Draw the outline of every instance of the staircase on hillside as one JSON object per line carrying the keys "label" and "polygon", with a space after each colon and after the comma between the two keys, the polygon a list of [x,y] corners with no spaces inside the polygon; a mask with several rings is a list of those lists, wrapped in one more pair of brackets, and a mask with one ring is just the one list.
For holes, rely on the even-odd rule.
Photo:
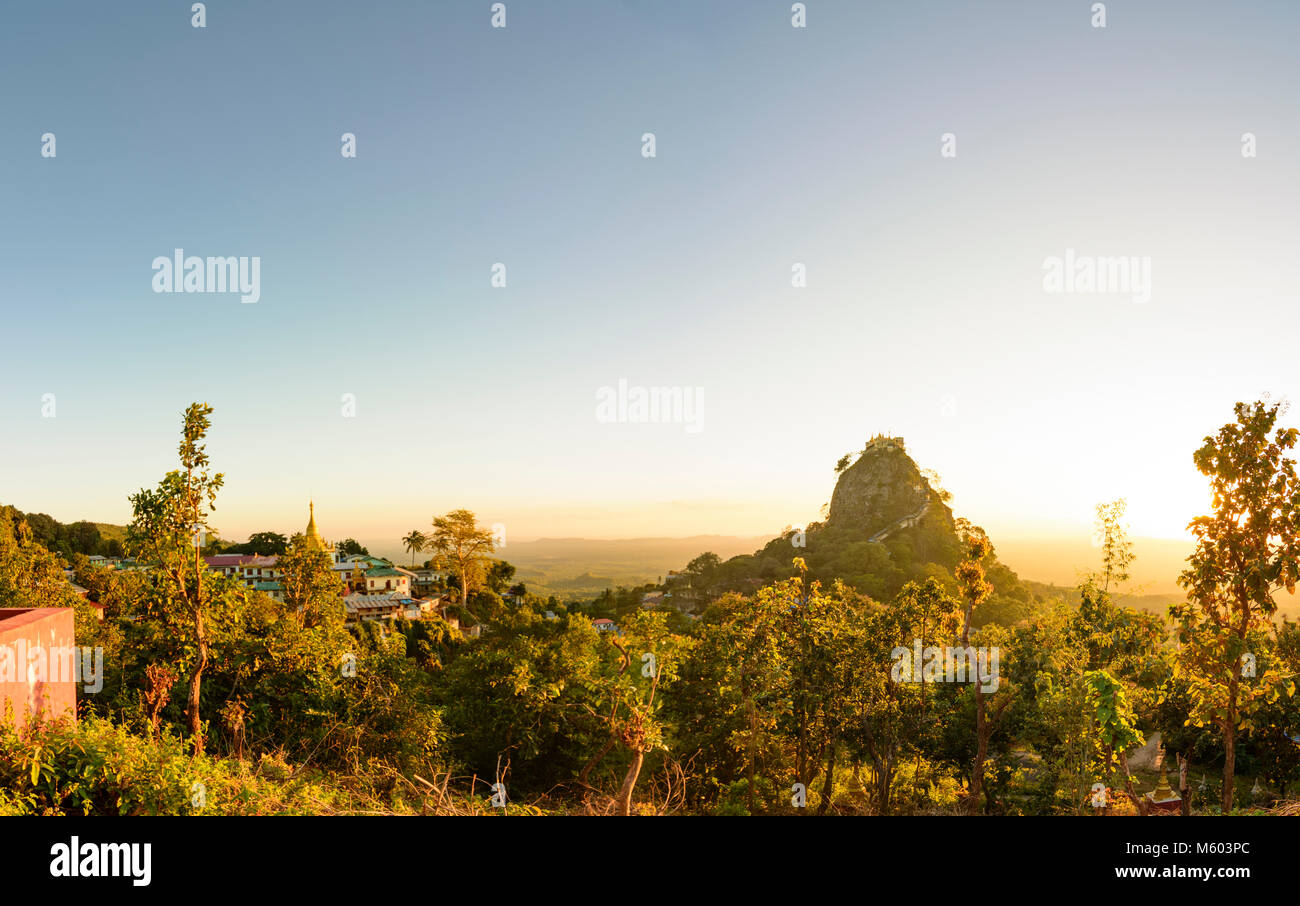
{"label": "staircase on hillside", "polygon": [[882,542],[890,535],[899,529],[911,527],[917,524],[928,510],[931,503],[927,500],[916,512],[902,517],[871,536],[868,541],[872,543]]}

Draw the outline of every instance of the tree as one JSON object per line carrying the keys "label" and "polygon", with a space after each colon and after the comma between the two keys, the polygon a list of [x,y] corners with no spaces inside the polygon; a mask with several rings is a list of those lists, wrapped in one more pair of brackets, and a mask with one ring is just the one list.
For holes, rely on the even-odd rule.
{"label": "tree", "polygon": [[31,538],[49,550],[56,550],[59,534],[63,527],[59,522],[46,514],[40,513],[32,513],[24,514],[10,507],[14,523],[25,521],[31,534]]}
{"label": "tree", "polygon": [[923,469],[919,472],[932,492],[942,501],[946,503],[952,500],[952,494],[942,486],[942,478],[937,472],[931,469]]}
{"label": "tree", "polygon": [[[985,579],[983,564],[993,550],[983,529],[964,523],[961,528],[967,556],[958,566],[956,576],[961,585],[965,608],[961,639],[961,647],[970,652],[970,633],[975,609],[988,598],[994,589]],[[984,781],[983,775],[992,725],[989,720],[982,686],[977,681],[974,685],[976,713],[976,752],[972,763],[970,808],[978,808],[978,800]]]}
{"label": "tree", "polygon": [[1101,757],[1104,776],[1113,776],[1116,759],[1128,795],[1136,808],[1141,809],[1141,802],[1134,788],[1126,756],[1127,750],[1143,744],[1144,738],[1137,728],[1135,717],[1127,701],[1123,684],[1104,670],[1087,671],[1083,676],[1091,724],[1101,749]]}
{"label": "tree", "polygon": [[370,556],[370,552],[358,542],[355,539],[349,538],[342,541],[338,546],[339,552],[346,555],[357,557],[365,557]]}
{"label": "tree", "polygon": [[864,689],[860,696],[859,748],[867,755],[872,770],[874,799],[877,815],[891,814],[895,773],[902,757],[905,740],[917,736],[917,725],[923,710],[924,684],[913,681],[923,676],[920,664],[914,664],[918,676],[892,674],[893,654],[901,648],[911,651],[914,639],[921,639],[923,613],[930,609],[928,599],[938,589],[931,579],[924,591],[913,583],[905,587],[892,606],[874,609],[861,624],[864,640],[846,661],[862,664]]}
{"label": "tree", "polygon": [[200,710],[202,676],[209,660],[209,595],[207,587],[211,578],[201,558],[201,536],[207,526],[207,514],[215,509],[215,498],[224,481],[223,474],[209,474],[209,459],[202,442],[210,426],[211,406],[193,402],[185,412],[179,454],[182,469],[169,472],[154,490],[142,489],[130,498],[133,508],[133,520],[128,529],[128,545],[137,557],[154,565],[162,580],[161,594],[167,603],[179,607],[188,618],[196,651],[189,681],[187,713],[192,746],[196,756],[204,752],[204,736]]}
{"label": "tree", "polygon": [[440,517],[435,517],[432,522],[434,531],[428,539],[428,548],[440,558],[448,560],[455,565],[459,579],[461,595],[461,609],[465,610],[472,586],[480,582],[482,561],[495,550],[494,537],[491,531],[478,527],[474,512],[464,509],[458,509]]}
{"label": "tree", "polygon": [[1126,507],[1126,499],[1120,498],[1108,503],[1096,504],[1096,535],[1102,550],[1103,571],[1089,578],[1094,585],[1099,584],[1101,591],[1108,592],[1112,580],[1119,586],[1130,579],[1129,569],[1135,558],[1125,527],[1122,522]]}
{"label": "tree", "polygon": [[[1300,737],[1300,702],[1292,695],[1276,695],[1251,715],[1248,742],[1250,752],[1259,773],[1285,795],[1286,786],[1300,771],[1300,747],[1295,743]],[[1260,640],[1267,651],[1267,666],[1282,672],[1283,678],[1280,684],[1283,691],[1294,687],[1294,678],[1300,675],[1300,624],[1283,619],[1273,639],[1264,636]],[[1293,681],[1288,688],[1287,680]]]}
{"label": "tree", "polygon": [[306,627],[310,627],[341,613],[339,598],[344,591],[343,584],[332,568],[329,554],[307,545],[304,535],[295,534],[291,549],[277,560],[277,566],[281,573],[280,581],[286,606],[298,615],[299,622]]}
{"label": "tree", "polygon": [[661,715],[662,697],[655,698],[659,689],[677,680],[681,653],[688,643],[668,631],[666,613],[642,611],[631,616],[624,625],[622,639],[610,632],[602,637],[618,655],[607,660],[603,675],[597,680],[605,706],[609,708],[608,724],[611,739],[621,742],[631,753],[631,760],[615,799],[618,815],[630,816],[632,796],[647,754],[656,749],[668,749],[664,739],[666,727]]}
{"label": "tree", "polygon": [[288,551],[289,545],[288,539],[282,534],[268,531],[251,534],[245,546],[249,553],[265,555],[283,555]]}
{"label": "tree", "polygon": [[[914,639],[923,653],[929,649],[932,641],[951,639],[955,634],[961,618],[960,603],[946,594],[938,579],[928,578],[923,585],[911,581],[902,589],[889,610],[887,619],[882,621],[904,629],[895,645],[907,645]],[[932,726],[927,699],[925,671],[918,666],[919,682],[919,701],[916,706],[916,720],[913,743],[916,750],[916,762],[913,785],[913,796],[917,799],[921,769],[921,753],[924,742],[931,733]],[[883,801],[887,806],[888,788]]]}
{"label": "tree", "polygon": [[705,552],[691,560],[687,565],[684,571],[689,578],[691,587],[700,592],[706,592],[713,583],[718,572],[722,565],[722,560],[718,555],[712,552]]}
{"label": "tree", "polygon": [[698,641],[682,668],[683,683],[664,703],[672,712],[679,746],[694,754],[693,758],[705,776],[695,796],[702,803],[723,796],[722,809],[755,814],[762,795],[765,805],[775,805],[788,787],[786,759],[777,724],[789,715],[789,664],[780,627],[797,592],[788,581],[784,586],[764,588],[752,598],[728,593],[715,602],[693,628]]}
{"label": "tree", "polygon": [[818,583],[809,580],[806,561],[794,557],[793,564],[800,574],[786,586],[794,593],[783,611],[791,650],[788,656],[794,667],[794,685],[790,703],[794,719],[795,745],[795,779],[807,788],[817,776],[827,755],[825,791],[822,802],[822,808],[828,806],[837,744],[842,733],[839,709],[846,701],[838,682],[840,667],[852,662],[858,653],[845,644],[846,619],[841,587],[831,596],[823,595]]}
{"label": "tree", "polygon": [[[64,575],[58,556],[33,539],[27,522],[10,507],[0,507],[0,607],[72,607],[85,604],[72,590]],[[82,621],[79,613],[78,622]]]}
{"label": "tree", "polygon": [[680,669],[683,679],[666,706],[676,717],[674,737],[708,778],[700,797],[723,795],[722,810],[749,812],[787,807],[792,783],[802,784],[806,792],[821,777],[820,812],[830,808],[836,766],[870,748],[872,723],[864,743],[862,727],[883,711],[874,706],[888,695],[889,645],[881,654],[873,623],[862,614],[863,602],[839,582],[827,592],[808,577],[804,564],[794,561],[800,576],[759,589],[753,597],[725,594],[691,627],[697,643]]}
{"label": "tree", "polygon": [[71,553],[83,553],[87,555],[94,555],[100,553],[101,543],[101,536],[97,526],[93,522],[81,521],[67,525],[63,528]]}
{"label": "tree", "polygon": [[412,566],[414,569],[415,563],[414,555],[418,552],[424,550],[428,543],[428,538],[424,533],[418,530],[414,530],[404,536],[402,540],[404,548],[411,554],[412,560]]}
{"label": "tree", "polygon": [[[1285,454],[1297,444],[1297,429],[1276,428],[1282,404],[1235,404],[1235,421],[1225,425],[1194,454],[1195,466],[1211,480],[1212,513],[1195,518],[1189,526],[1198,543],[1178,581],[1188,592],[1189,601],[1171,607],[1181,644],[1177,665],[1190,681],[1193,710],[1190,722],[1215,725],[1223,736],[1225,756],[1221,810],[1226,813],[1233,809],[1236,738],[1244,718],[1276,690],[1283,679],[1272,670],[1254,678],[1255,669],[1242,669],[1256,660],[1249,641],[1251,634],[1269,629],[1276,606],[1272,593],[1283,587],[1293,594],[1300,574],[1300,486],[1294,460]],[[1289,696],[1294,690],[1294,683],[1284,685]]]}
{"label": "tree", "polygon": [[516,567],[504,560],[493,560],[486,571],[485,582],[489,589],[498,594],[503,594],[510,584],[516,574]]}

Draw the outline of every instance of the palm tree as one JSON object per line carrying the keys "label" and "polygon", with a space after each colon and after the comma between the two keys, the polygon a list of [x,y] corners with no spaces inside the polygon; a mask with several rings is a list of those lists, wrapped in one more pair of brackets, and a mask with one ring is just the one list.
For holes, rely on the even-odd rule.
{"label": "palm tree", "polygon": [[403,544],[407,551],[411,553],[412,557],[412,567],[415,567],[414,554],[424,549],[427,543],[427,537],[420,531],[414,530],[402,539]]}

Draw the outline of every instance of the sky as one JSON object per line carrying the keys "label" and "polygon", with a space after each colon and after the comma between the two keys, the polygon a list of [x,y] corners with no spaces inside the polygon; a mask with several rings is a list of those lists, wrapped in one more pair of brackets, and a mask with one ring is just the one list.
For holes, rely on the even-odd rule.
{"label": "sky", "polygon": [[[1191,454],[1243,398],[1294,396],[1300,149],[1300,8],[1291,3],[1108,3],[1106,28],[1093,28],[1089,2],[808,2],[806,28],[792,28],[789,2],[507,2],[506,28],[492,28],[490,3],[209,2],[205,28],[192,28],[189,5],[47,1],[0,8],[0,256],[5,378],[0,393],[0,501],[67,520],[129,521],[128,495],[174,469],[182,410],[196,399],[214,406],[208,452],[227,479],[213,523],[226,538],[302,528],[310,498],[325,536],[397,537],[461,506],[519,539],[768,534],[815,519],[833,490],[835,461],[879,432],[902,436],[917,463],[940,474],[955,510],[1003,538],[1087,534],[1096,502],[1125,496],[1134,534],[1176,539],[1208,500]],[[179,248],[187,255],[260,258],[260,299],[252,305],[229,293],[154,293],[154,260]],[[1045,291],[1044,261],[1071,254],[1150,260],[1150,295]],[[667,424],[603,418],[597,402],[620,383],[689,393],[698,408]],[[341,155],[343,133],[356,135],[356,158]]]}

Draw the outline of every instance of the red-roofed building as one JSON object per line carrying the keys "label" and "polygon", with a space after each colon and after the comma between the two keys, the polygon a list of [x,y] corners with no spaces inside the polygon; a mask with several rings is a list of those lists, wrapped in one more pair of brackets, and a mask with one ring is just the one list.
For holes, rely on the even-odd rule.
{"label": "red-roofed building", "polygon": [[279,578],[282,574],[277,567],[279,556],[225,554],[209,556],[203,558],[209,568],[225,576],[239,579],[246,585],[251,587],[260,582],[268,582]]}

